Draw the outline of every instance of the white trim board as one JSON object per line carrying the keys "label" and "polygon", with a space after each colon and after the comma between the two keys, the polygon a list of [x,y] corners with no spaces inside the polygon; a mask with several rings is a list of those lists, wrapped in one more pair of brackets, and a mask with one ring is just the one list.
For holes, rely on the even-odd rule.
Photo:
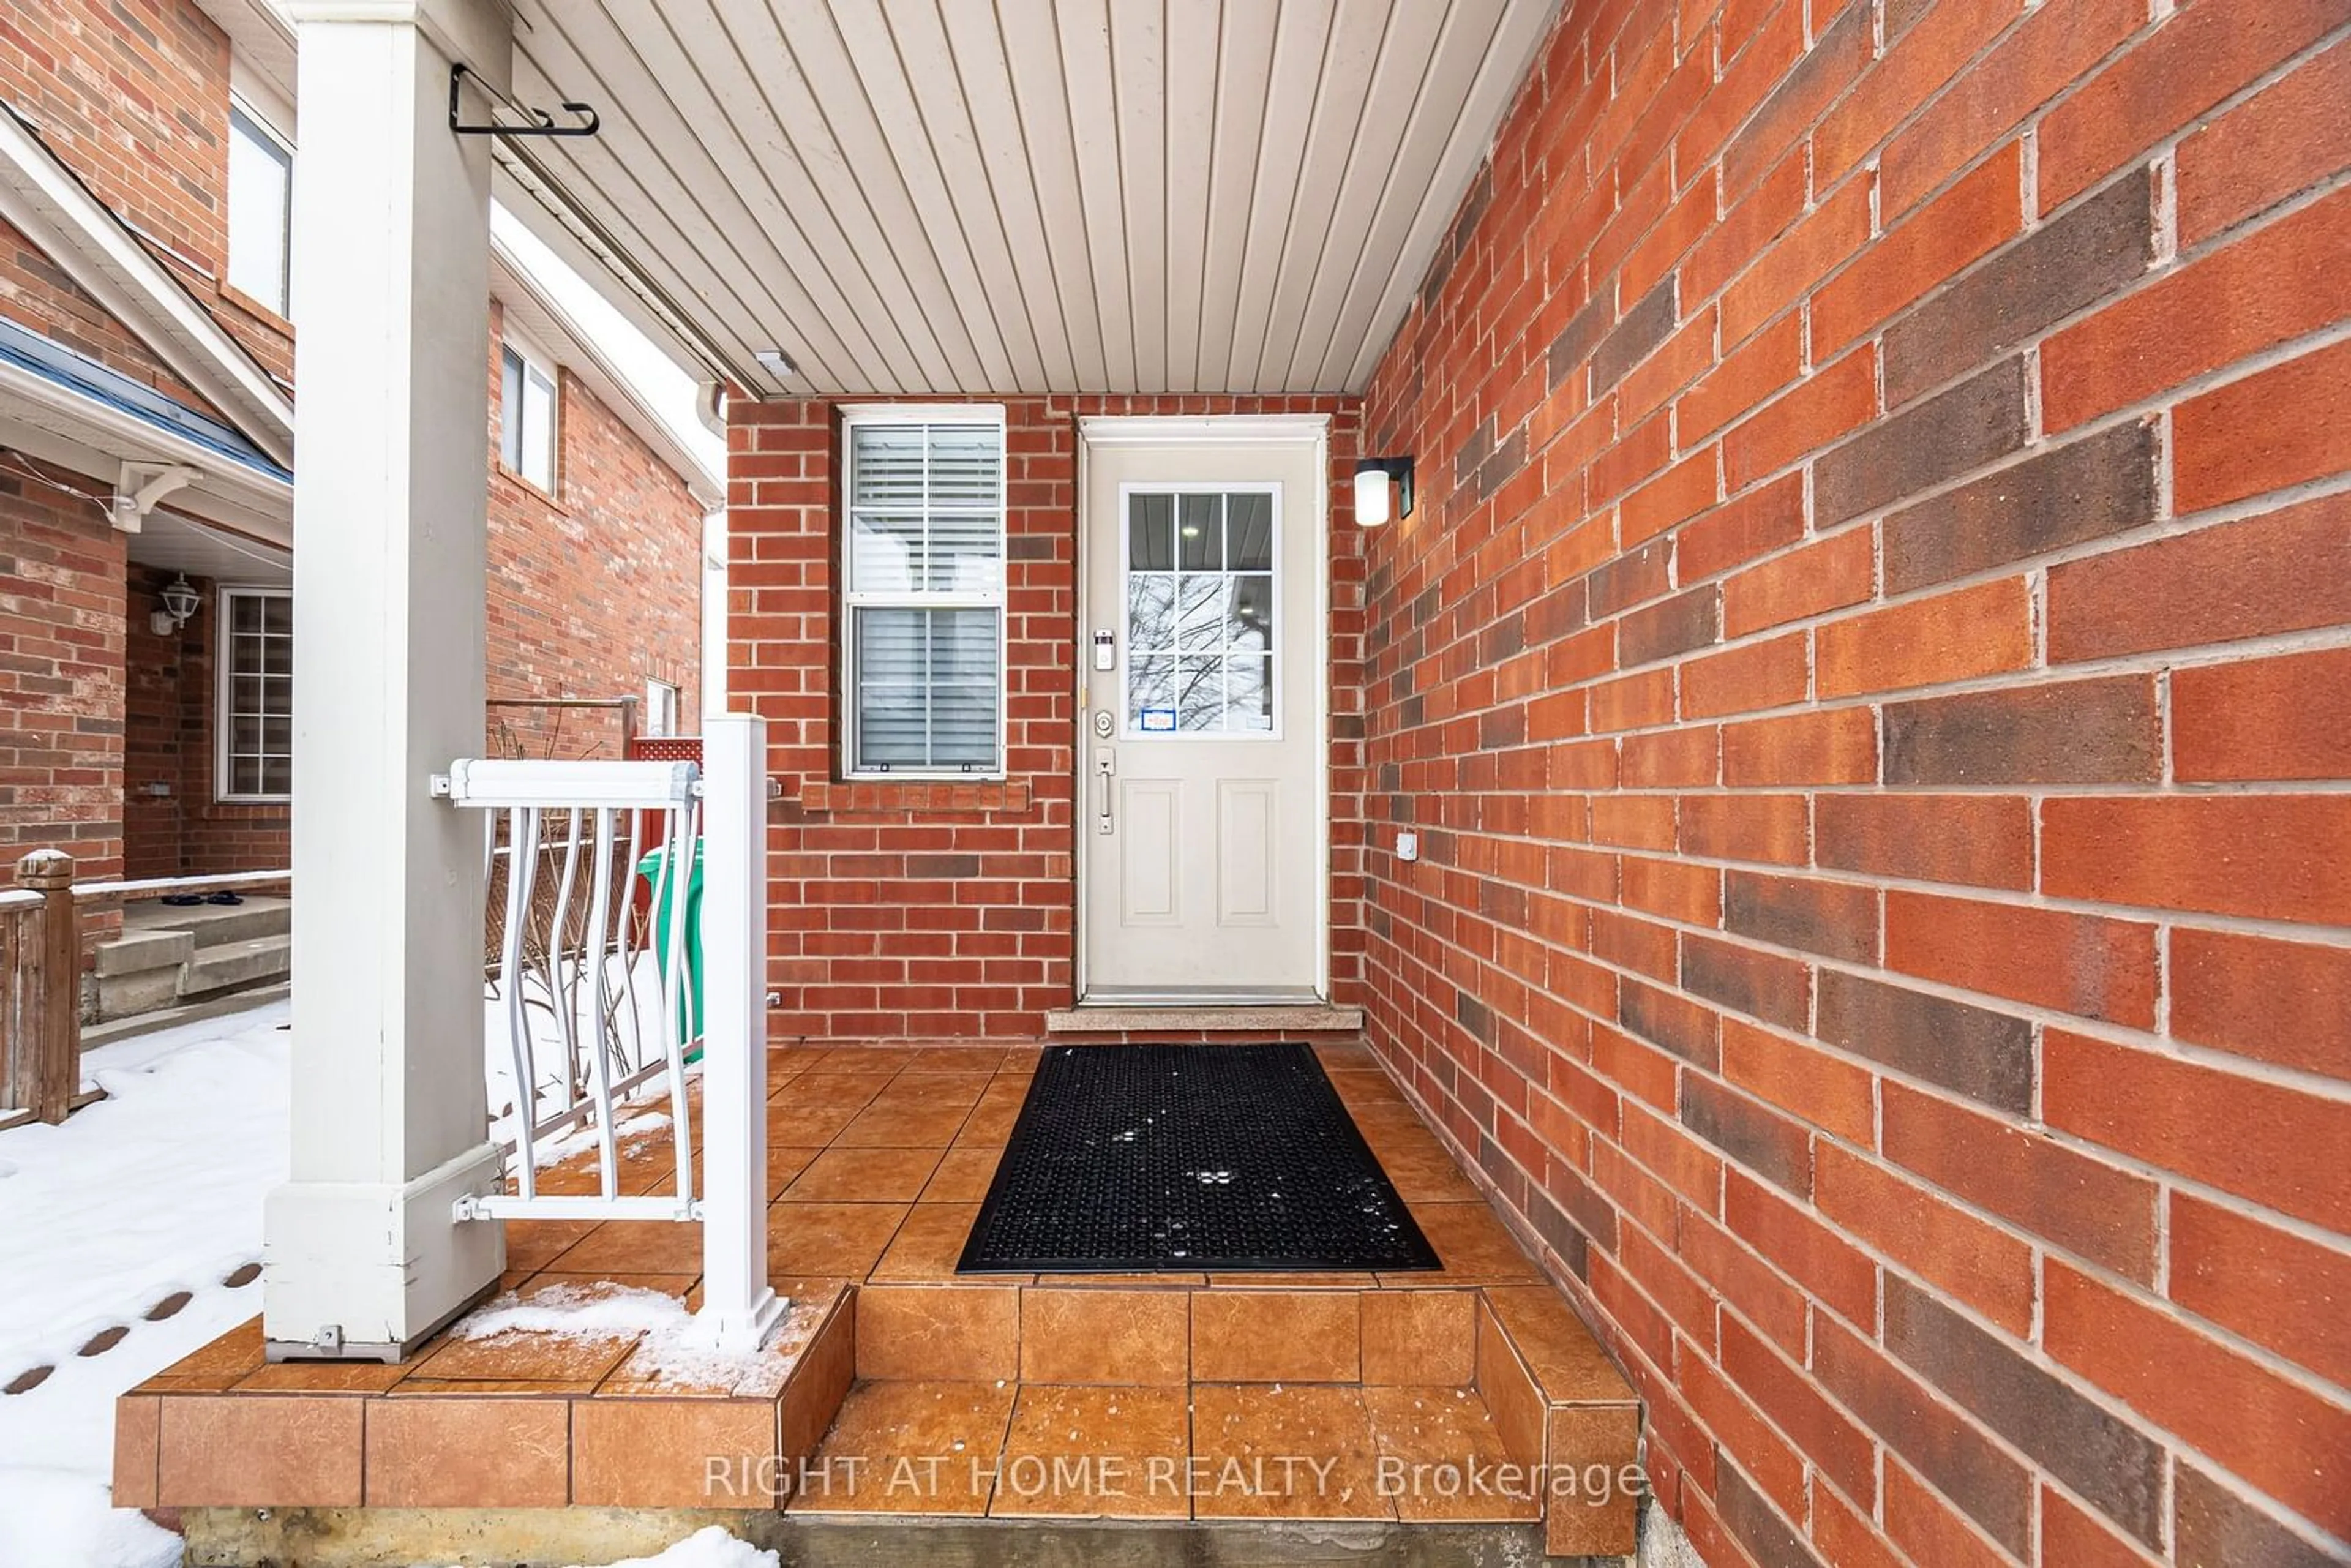
{"label": "white trim board", "polygon": [[291,466],[293,411],[290,399],[238,342],[13,110],[0,112],[0,217],[14,226],[273,460]]}

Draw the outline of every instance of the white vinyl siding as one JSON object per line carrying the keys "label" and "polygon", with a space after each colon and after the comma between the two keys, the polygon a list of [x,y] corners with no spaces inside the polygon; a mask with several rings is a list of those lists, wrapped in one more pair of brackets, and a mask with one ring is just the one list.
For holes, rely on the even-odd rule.
{"label": "white vinyl siding", "polygon": [[846,771],[853,776],[1000,776],[1002,769],[1005,492],[1004,431],[999,410],[946,405],[912,411],[853,411],[845,416],[846,485],[845,602]]}
{"label": "white vinyl siding", "polygon": [[216,796],[224,801],[282,801],[290,798],[293,725],[293,633],[290,591],[229,588],[220,593],[217,707]]}

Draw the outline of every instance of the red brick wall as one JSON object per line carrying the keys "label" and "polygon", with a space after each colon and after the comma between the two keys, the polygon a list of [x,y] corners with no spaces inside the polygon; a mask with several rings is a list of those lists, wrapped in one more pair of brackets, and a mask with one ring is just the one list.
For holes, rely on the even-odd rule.
{"label": "red brick wall", "polygon": [[[24,477],[25,460],[12,455],[0,468],[0,882],[12,886],[15,862],[35,848],[57,848],[75,855],[83,879],[120,875],[124,859],[122,821],[125,575],[124,541],[92,504]],[[102,493],[107,486],[86,477],[43,467],[37,470],[85,492]]]}
{"label": "red brick wall", "polygon": [[[30,120],[50,149],[138,234],[214,316],[273,375],[291,376],[291,334],[287,322],[225,287],[230,45],[194,0],[53,0],[0,12],[0,98]],[[0,224],[0,313],[198,406],[204,406],[135,336],[113,319],[14,229]]]}
{"label": "red brick wall", "polygon": [[[135,566],[131,568],[126,746],[126,875],[136,878],[205,874],[290,866],[290,808],[278,804],[220,801],[214,798],[217,696],[215,655],[221,621],[216,580],[190,579],[202,598],[198,612],[173,635],[157,635],[150,627],[150,616],[160,605],[159,589],[177,575]],[[142,788],[155,782],[169,787],[169,796],[149,796]]]}
{"label": "red brick wall", "polygon": [[2351,1548],[2351,7],[2337,0],[1572,0],[1440,264],[1365,402],[1370,440],[1418,454],[1422,509],[1371,542],[1367,714],[1375,836],[1416,824],[1424,862],[1367,853],[1373,1034],[1489,1177],[1642,1387],[1657,1490],[1713,1564],[2317,1564]]}
{"label": "red brick wall", "polygon": [[1008,783],[964,785],[837,781],[835,420],[822,402],[730,402],[730,697],[769,720],[771,766],[786,793],[771,826],[770,982],[783,998],[769,1025],[778,1037],[1040,1036],[1045,1010],[1072,1002],[1074,711],[1076,627],[1076,419],[1082,413],[1332,413],[1332,966],[1340,997],[1352,999],[1360,970],[1360,562],[1344,474],[1352,472],[1356,413],[1352,400],[1179,397],[1008,399]]}
{"label": "red brick wall", "polygon": [[[559,371],[558,462],[554,496],[544,494],[498,462],[502,424],[500,313],[495,301],[488,359],[490,432],[487,695],[493,698],[643,696],[647,678],[666,680],[680,689],[679,733],[693,734],[698,723],[702,507],[649,446],[571,375]],[[517,756],[619,757],[618,716],[601,711],[492,708],[488,716],[492,743]]]}

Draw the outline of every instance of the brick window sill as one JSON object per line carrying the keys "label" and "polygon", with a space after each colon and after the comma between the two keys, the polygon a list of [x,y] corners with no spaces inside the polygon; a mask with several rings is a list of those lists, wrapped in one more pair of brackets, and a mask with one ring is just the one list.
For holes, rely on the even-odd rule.
{"label": "brick window sill", "polygon": [[807,813],[841,814],[913,812],[1027,811],[1032,803],[1032,788],[1026,779],[977,782],[936,780],[904,782],[862,779],[841,781],[810,781],[800,791],[800,805]]}

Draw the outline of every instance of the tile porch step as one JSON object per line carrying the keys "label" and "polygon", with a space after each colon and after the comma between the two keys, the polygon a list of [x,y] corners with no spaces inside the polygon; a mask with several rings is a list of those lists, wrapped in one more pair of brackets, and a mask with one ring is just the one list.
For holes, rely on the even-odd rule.
{"label": "tile porch step", "polygon": [[1049,1035],[1106,1035],[1176,1037],[1239,1033],[1293,1037],[1309,1034],[1361,1032],[1364,1023],[1363,1009],[1317,1004],[1253,1006],[1082,1006],[1049,1011],[1045,1019]]}

